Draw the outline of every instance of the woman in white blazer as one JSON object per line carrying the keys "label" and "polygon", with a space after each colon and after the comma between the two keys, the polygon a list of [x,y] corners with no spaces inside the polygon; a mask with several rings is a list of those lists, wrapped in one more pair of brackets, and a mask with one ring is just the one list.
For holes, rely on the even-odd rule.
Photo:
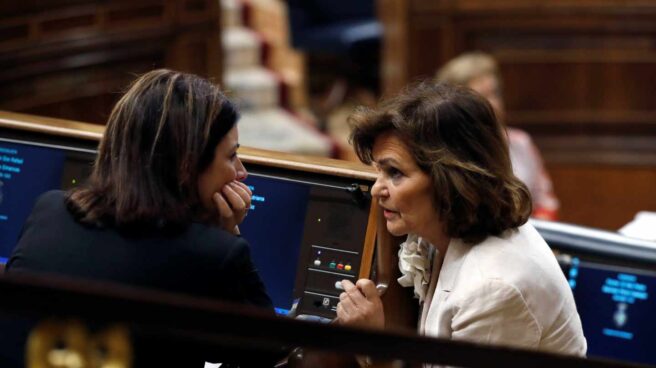
{"label": "woman in white blazer", "polygon": [[[586,343],[571,290],[549,247],[527,220],[531,212],[531,198],[526,186],[513,175],[504,128],[497,120],[489,103],[471,90],[442,84],[425,83],[410,89],[383,104],[376,110],[360,110],[352,116],[352,141],[360,160],[375,166],[379,173],[371,192],[382,208],[388,231],[397,236],[408,235],[399,252],[402,285],[414,288],[421,309],[419,333],[437,337],[579,355],[585,355]],[[384,328],[383,308],[373,282],[362,278],[355,285],[345,280],[337,309],[338,323],[375,328]]]}

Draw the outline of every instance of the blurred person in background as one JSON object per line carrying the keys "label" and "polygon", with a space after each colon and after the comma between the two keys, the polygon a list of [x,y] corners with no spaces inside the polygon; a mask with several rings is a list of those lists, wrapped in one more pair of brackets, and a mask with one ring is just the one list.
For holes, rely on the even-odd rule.
{"label": "blurred person in background", "polygon": [[[514,174],[527,185],[532,196],[533,208],[532,217],[548,220],[556,220],[558,216],[559,203],[553,191],[553,186],[538,149],[531,139],[528,133],[516,128],[507,127],[507,131],[510,154]],[[497,62],[491,55],[480,52],[463,53],[445,64],[436,74],[437,81],[466,86],[477,92],[487,99],[493,108],[500,122],[505,124],[505,108],[502,93],[501,78]]]}

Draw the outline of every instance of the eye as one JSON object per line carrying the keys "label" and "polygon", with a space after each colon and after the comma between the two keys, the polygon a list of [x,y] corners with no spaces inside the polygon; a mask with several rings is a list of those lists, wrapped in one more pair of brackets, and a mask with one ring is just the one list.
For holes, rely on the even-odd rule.
{"label": "eye", "polygon": [[389,167],[385,168],[385,173],[390,177],[394,179],[397,178],[399,178],[404,175],[403,174],[401,171],[396,168],[392,167]]}

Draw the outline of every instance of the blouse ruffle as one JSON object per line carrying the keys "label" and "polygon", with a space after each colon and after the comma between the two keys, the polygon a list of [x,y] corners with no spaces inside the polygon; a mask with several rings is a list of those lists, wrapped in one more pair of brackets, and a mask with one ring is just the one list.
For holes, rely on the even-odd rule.
{"label": "blouse ruffle", "polygon": [[405,242],[401,243],[398,254],[399,262],[399,268],[402,274],[398,280],[399,284],[405,287],[414,287],[414,294],[418,299],[421,304],[424,300],[429,284],[431,267],[430,254],[431,244],[415,234],[409,234]]}

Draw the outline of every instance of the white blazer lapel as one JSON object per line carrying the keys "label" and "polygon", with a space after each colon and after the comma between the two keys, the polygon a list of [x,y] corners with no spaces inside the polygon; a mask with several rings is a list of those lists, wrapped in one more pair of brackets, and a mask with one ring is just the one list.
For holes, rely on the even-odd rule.
{"label": "white blazer lapel", "polygon": [[[461,267],[471,247],[463,242],[459,239],[452,239],[447,249],[438,277],[430,303],[424,306],[428,308],[428,312],[424,311],[425,319],[422,315],[422,324],[419,329],[421,333],[432,336],[441,336],[450,335],[450,326],[447,319],[443,321],[446,311],[444,307],[452,291],[457,283]],[[437,273],[432,274],[437,276]]]}

